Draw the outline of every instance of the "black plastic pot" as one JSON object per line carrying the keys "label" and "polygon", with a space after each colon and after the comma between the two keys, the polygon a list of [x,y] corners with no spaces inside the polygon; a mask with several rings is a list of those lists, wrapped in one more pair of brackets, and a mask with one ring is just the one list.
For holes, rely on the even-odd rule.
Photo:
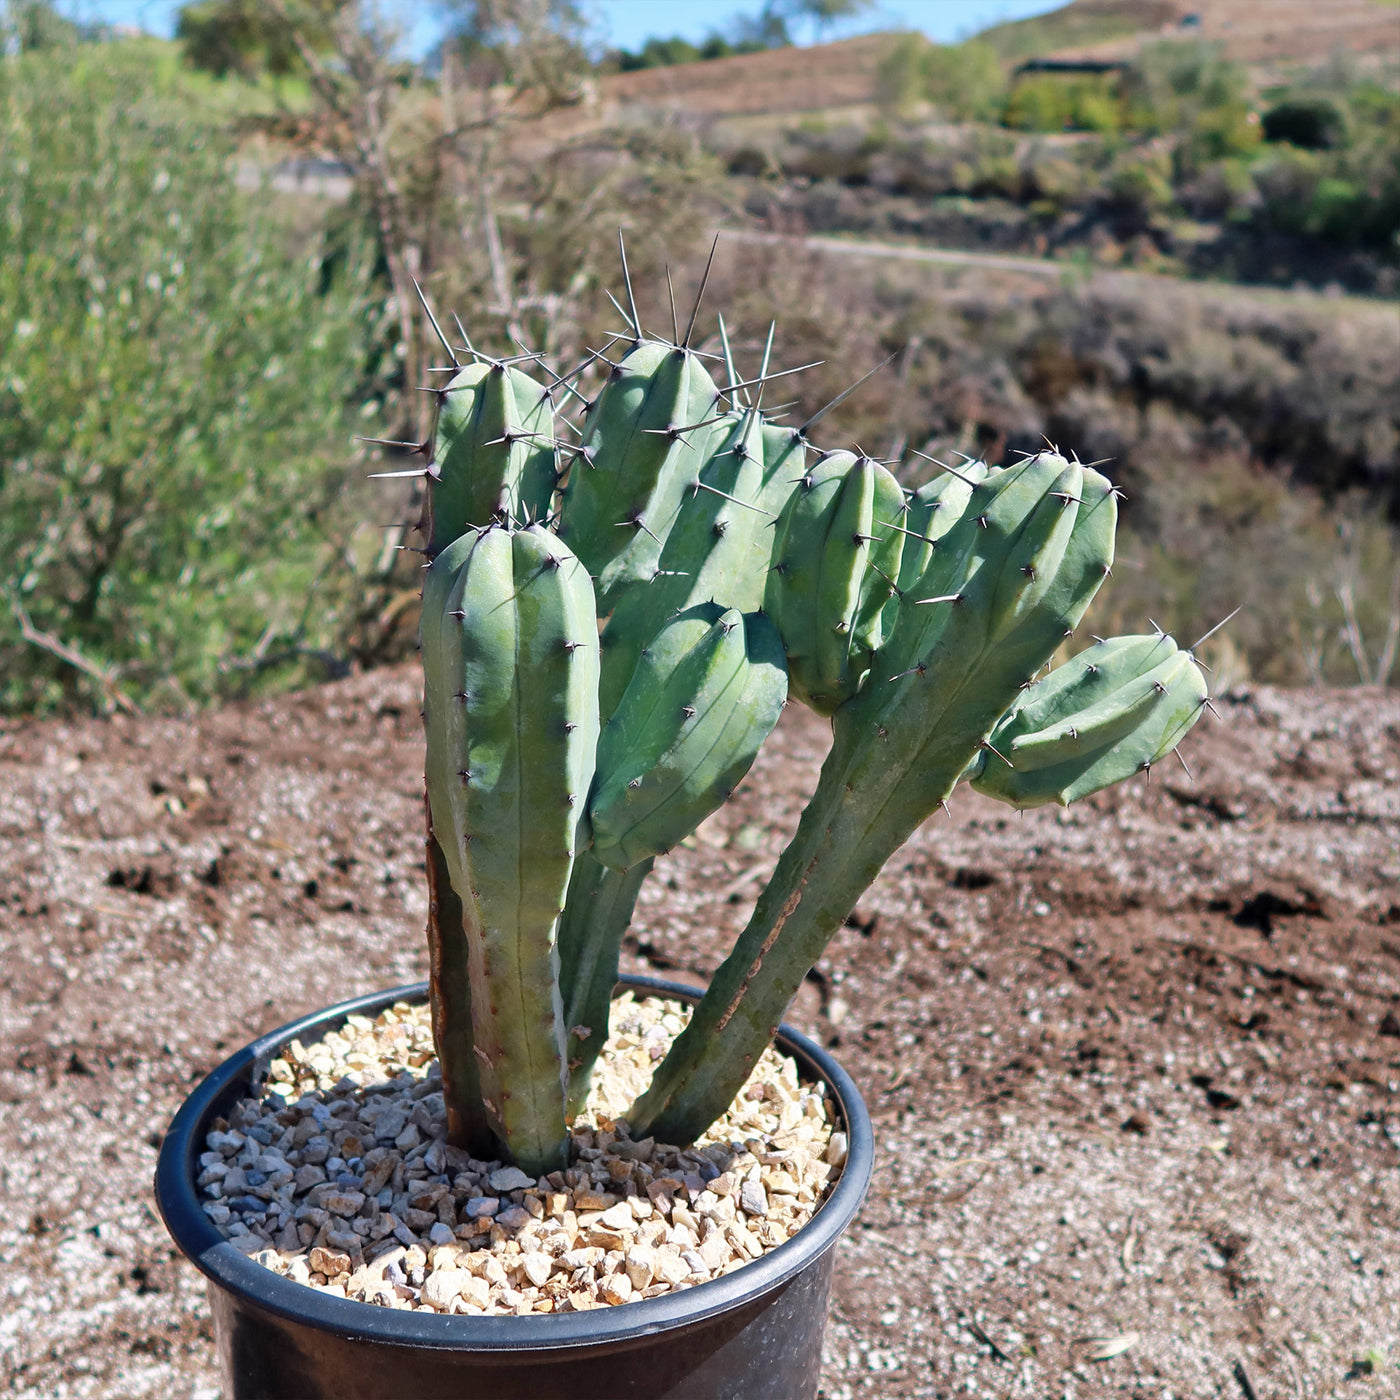
{"label": "black plastic pot", "polygon": [[[245,1256],[205,1216],[194,1182],[210,1121],[232,1108],[291,1038],[317,1038],[355,1013],[371,1016],[398,1000],[425,1000],[426,983],[348,1001],[274,1031],[231,1057],[200,1084],[175,1117],[161,1149],[155,1191],[163,1218],[176,1243],[207,1277],[227,1400],[449,1400],[775,1400],[809,1400],[816,1395],[835,1246],[863,1201],[871,1171],[874,1147],[868,1114],[852,1081],[823,1049],[784,1025],[778,1042],[808,1076],[826,1081],[848,1135],[849,1157],[838,1183],[812,1219],[794,1238],[735,1272],[678,1293],[588,1312],[511,1317],[450,1316],[389,1309],[336,1297],[285,1279]],[[625,978],[626,987],[694,1001],[695,990],[655,979]]]}

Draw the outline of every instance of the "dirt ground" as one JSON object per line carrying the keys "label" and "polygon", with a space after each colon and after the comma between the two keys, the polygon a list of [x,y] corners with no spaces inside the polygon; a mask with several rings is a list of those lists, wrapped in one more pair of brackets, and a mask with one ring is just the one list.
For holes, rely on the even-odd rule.
{"label": "dirt ground", "polygon": [[[961,793],[892,860],[802,990],[790,1019],[835,1047],[867,1095],[880,1140],[872,1194],[839,1259],[823,1392],[831,1400],[934,1396],[1306,1399],[1400,1394],[1400,700],[1394,693],[1258,690],[1224,699],[1184,746],[1194,781],[1176,764],[1070,811],[1016,814]],[[151,1206],[150,1181],[163,1126],[197,1078],[242,1041],[306,1010],[424,974],[417,679],[411,667],[185,721],[135,718],[0,727],[0,1383],[16,1397],[216,1397],[203,1283],[173,1252]],[[627,949],[628,966],[698,981],[716,966],[795,818],[824,746],[822,724],[791,710],[739,796],[653,876]]]}

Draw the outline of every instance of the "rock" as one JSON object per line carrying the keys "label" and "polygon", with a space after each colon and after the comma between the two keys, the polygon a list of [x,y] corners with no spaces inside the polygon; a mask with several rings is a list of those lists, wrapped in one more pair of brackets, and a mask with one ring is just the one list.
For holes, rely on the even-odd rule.
{"label": "rock", "polygon": [[353,1190],[335,1190],[323,1196],[321,1202],[323,1208],[332,1214],[344,1217],[354,1217],[365,1203],[366,1197],[362,1192]]}
{"label": "rock", "polygon": [[599,1285],[599,1296],[608,1304],[617,1305],[630,1301],[635,1288],[626,1272],[608,1275]]}
{"label": "rock", "polygon": [[656,1255],[653,1249],[645,1245],[635,1244],[626,1252],[624,1268],[634,1288],[640,1291],[650,1285],[655,1275]]}
{"label": "rock", "polygon": [[323,1246],[316,1246],[310,1251],[309,1263],[312,1270],[323,1274],[328,1278],[333,1278],[341,1274],[348,1274],[351,1266],[351,1260],[348,1253]]}
{"label": "rock", "polygon": [[690,1275],[690,1266],[683,1261],[680,1250],[668,1243],[656,1251],[655,1277],[669,1284],[678,1283]]}
{"label": "rock", "polygon": [[553,1269],[553,1261],[549,1255],[536,1251],[522,1256],[520,1268],[525,1279],[532,1285],[536,1287],[542,1286],[551,1276]]}
{"label": "rock", "polygon": [[834,1132],[831,1136],[824,1158],[825,1162],[834,1167],[844,1166],[848,1153],[848,1138],[844,1132]]}
{"label": "rock", "polygon": [[495,1217],[496,1224],[509,1231],[518,1231],[530,1223],[533,1218],[523,1207],[511,1205],[497,1213]]}
{"label": "rock", "polygon": [[444,1223],[440,1222],[433,1224],[429,1232],[429,1240],[432,1245],[445,1245],[455,1241],[455,1234],[452,1228]]}
{"label": "rock", "polygon": [[583,1188],[575,1193],[574,1208],[577,1212],[592,1211],[606,1211],[618,1202],[618,1197],[614,1194],[606,1192],[597,1192],[587,1188]]}
{"label": "rock", "polygon": [[478,1197],[466,1201],[461,1209],[461,1213],[471,1220],[493,1217],[497,1214],[501,1204],[499,1200],[494,1197]]}
{"label": "rock", "polygon": [[635,1219],[630,1205],[624,1201],[605,1210],[599,1218],[599,1223],[613,1230],[623,1230],[631,1228]]}
{"label": "rock", "polygon": [[732,1256],[732,1249],[721,1232],[714,1232],[700,1245],[697,1252],[707,1271],[712,1275],[717,1274]]}
{"label": "rock", "polygon": [[751,1217],[762,1217],[767,1215],[769,1206],[766,1193],[761,1182],[745,1179],[740,1187],[739,1200],[740,1208]]}
{"label": "rock", "polygon": [[488,1179],[489,1187],[497,1193],[504,1193],[516,1190],[522,1190],[535,1186],[535,1180],[524,1173],[520,1168],[512,1166],[499,1169],[491,1173]]}
{"label": "rock", "polygon": [[463,1294],[468,1283],[480,1283],[468,1270],[458,1268],[436,1270],[426,1278],[422,1288],[422,1299],[440,1312],[450,1312],[453,1301]]}

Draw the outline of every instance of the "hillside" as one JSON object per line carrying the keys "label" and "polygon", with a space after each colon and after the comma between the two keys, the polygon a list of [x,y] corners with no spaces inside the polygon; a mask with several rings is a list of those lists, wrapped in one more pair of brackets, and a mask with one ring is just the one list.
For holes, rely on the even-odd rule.
{"label": "hillside", "polygon": [[[1194,38],[1220,44],[1227,57],[1252,66],[1324,61],[1331,53],[1379,54],[1400,60],[1400,13],[1382,0],[1191,0],[1078,0],[1042,20],[1022,21],[1021,25],[1044,27],[1025,31],[1038,37],[1037,48],[1016,53],[1015,57],[1063,60],[1130,61],[1144,43],[1166,37]],[[984,36],[1010,57],[1013,51],[1007,44],[1022,26],[1007,24]],[[1128,26],[1139,14],[1149,22],[1131,31]]]}
{"label": "hillside", "polygon": [[[1222,44],[1228,56],[1246,63],[1318,62],[1338,49],[1400,57],[1400,13],[1381,0],[1141,0],[1076,0],[1043,16],[998,25],[978,35],[1010,63],[1037,58],[1129,60],[1144,43],[1163,38],[1201,39]],[[589,114],[606,121],[656,108],[698,119],[762,114],[773,116],[869,104],[875,99],[878,70],[895,36],[877,33],[821,46],[781,49],[709,61],[607,76],[599,80]],[[575,113],[569,125],[578,127],[582,113]]]}

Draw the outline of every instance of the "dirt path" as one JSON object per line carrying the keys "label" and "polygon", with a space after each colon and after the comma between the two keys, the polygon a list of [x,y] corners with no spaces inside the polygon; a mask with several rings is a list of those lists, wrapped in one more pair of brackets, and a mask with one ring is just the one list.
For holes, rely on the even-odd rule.
{"label": "dirt path", "polygon": [[1182,289],[1212,300],[1257,301],[1306,306],[1323,304],[1334,311],[1339,305],[1393,319],[1393,306],[1383,299],[1348,295],[1307,287],[1282,287],[1186,277],[1169,274],[1082,266],[1071,261],[1025,255],[991,254],[918,244],[891,243],[854,237],[829,235],[794,235],[755,229],[724,229],[722,242],[785,246],[821,256],[872,261],[892,260],[898,262],[960,267],[1023,275],[1034,280],[1065,280],[1159,295],[1170,289]]}
{"label": "dirt path", "polygon": [[[1400,699],[1392,693],[1260,691],[1232,699],[1187,742],[1194,783],[1177,767],[1077,809],[1016,816],[969,794],[896,855],[801,991],[791,1019],[836,1047],[870,1100],[881,1144],[871,1199],[840,1255],[824,1388],[829,1400],[924,1396],[1241,1397],[1393,1396],[1400,1373]],[[17,1397],[214,1397],[207,1312],[195,1271],[176,1260],[150,1205],[149,1183],[162,1128],[192,1082],[235,1044],[305,1009],[421,975],[420,754],[415,673],[403,669],[187,722],[158,719],[0,726],[0,1310],[0,1381]],[[791,713],[732,806],[657,870],[628,947],[628,965],[700,979],[717,965],[811,786],[825,731],[805,713]],[[1132,1338],[1114,1358],[1094,1363],[1084,1338]]]}

